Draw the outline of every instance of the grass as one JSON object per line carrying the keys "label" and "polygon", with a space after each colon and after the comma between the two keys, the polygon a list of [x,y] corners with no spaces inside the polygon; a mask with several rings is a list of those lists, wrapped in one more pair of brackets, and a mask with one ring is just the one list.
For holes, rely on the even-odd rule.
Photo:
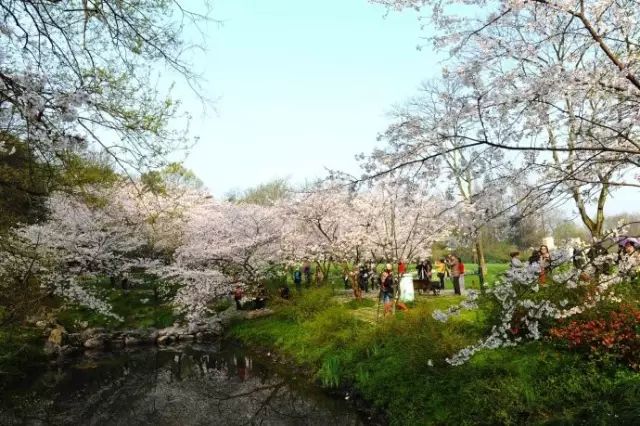
{"label": "grass", "polygon": [[69,331],[76,331],[81,328],[81,323],[86,322],[89,327],[102,327],[112,329],[152,328],[163,328],[171,325],[180,318],[174,311],[168,297],[158,296],[153,288],[159,284],[151,281],[146,281],[127,290],[112,287],[106,280],[91,283],[90,289],[102,299],[108,302],[112,308],[112,312],[123,319],[122,321],[99,314],[88,308],[72,304],[62,304],[56,315],[57,321]]}
{"label": "grass", "polygon": [[[385,411],[391,424],[515,424],[636,423],[640,416],[640,374],[612,365],[604,366],[544,342],[524,344],[518,347],[482,352],[462,367],[450,367],[444,359],[487,333],[490,322],[490,310],[468,311],[444,324],[434,321],[431,316],[434,309],[445,309],[461,300],[455,296],[419,296],[408,312],[376,321],[377,300],[356,301],[343,297],[332,297],[331,289],[310,290],[278,307],[274,316],[235,324],[230,333],[251,345],[257,345],[280,351],[294,362],[307,367],[313,377],[325,387],[345,387],[353,389],[374,406]],[[506,269],[506,265],[490,265],[488,277],[493,279]]]}

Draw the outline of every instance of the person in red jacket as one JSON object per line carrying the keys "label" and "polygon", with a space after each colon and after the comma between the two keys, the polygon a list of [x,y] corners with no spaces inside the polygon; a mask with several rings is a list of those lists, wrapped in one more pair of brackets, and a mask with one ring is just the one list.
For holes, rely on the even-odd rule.
{"label": "person in red jacket", "polygon": [[402,258],[398,263],[398,276],[401,277],[406,271],[406,264]]}

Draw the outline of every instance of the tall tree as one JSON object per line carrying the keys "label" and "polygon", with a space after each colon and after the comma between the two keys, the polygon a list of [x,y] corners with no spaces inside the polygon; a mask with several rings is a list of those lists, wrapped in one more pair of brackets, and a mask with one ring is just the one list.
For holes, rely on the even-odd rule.
{"label": "tall tree", "polygon": [[[193,85],[197,76],[183,59],[185,51],[192,47],[184,38],[183,28],[186,22],[196,22],[208,18],[185,8],[181,1],[147,0],[135,1],[97,0],[35,1],[13,0],[0,3],[0,25],[3,53],[0,64],[0,124],[4,134],[22,141],[44,162],[65,165],[66,153],[99,152],[112,160],[115,165],[127,171],[156,167],[166,161],[165,155],[172,150],[185,146],[184,134],[170,129],[167,122],[178,114],[178,103],[155,90],[154,73],[158,66],[165,66],[183,76]],[[4,137],[0,146],[8,151]]]}

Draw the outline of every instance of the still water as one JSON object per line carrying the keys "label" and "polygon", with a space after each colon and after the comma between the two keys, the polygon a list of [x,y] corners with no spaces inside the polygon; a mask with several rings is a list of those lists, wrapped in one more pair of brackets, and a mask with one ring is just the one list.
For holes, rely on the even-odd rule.
{"label": "still water", "polygon": [[13,407],[0,407],[0,423],[7,424],[150,425],[360,425],[371,423],[365,416],[357,412],[351,403],[343,398],[331,397],[288,369],[286,365],[274,362],[263,356],[254,356],[237,345],[219,343],[214,345],[158,349],[145,349],[132,352],[103,353],[76,358],[42,373],[21,390],[16,390]]}

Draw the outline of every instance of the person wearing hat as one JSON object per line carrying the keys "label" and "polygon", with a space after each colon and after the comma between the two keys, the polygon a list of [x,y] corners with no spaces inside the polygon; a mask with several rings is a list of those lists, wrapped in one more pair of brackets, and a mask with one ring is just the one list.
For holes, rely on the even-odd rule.
{"label": "person wearing hat", "polygon": [[391,312],[393,307],[394,287],[394,281],[392,265],[387,262],[385,269],[381,275],[381,298],[384,305],[384,315]]}

